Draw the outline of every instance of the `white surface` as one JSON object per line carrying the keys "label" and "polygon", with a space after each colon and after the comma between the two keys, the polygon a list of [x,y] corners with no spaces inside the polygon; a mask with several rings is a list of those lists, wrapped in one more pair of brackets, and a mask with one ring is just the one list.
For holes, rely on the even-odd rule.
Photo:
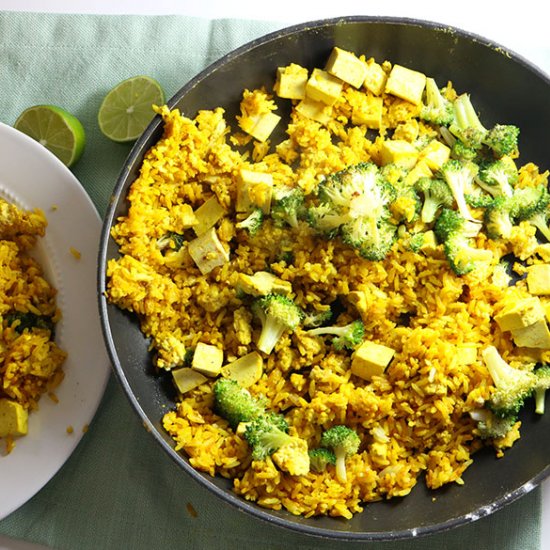
{"label": "white surface", "polygon": [[[92,420],[104,391],[110,370],[109,363],[103,344],[96,297],[96,261],[101,225],[100,218],[87,194],[73,174],[60,161],[34,140],[6,125],[0,123],[0,195],[26,209],[42,208],[48,220],[46,235],[37,242],[36,254],[48,279],[58,291],[57,302],[63,316],[56,328],[56,338],[61,348],[69,353],[63,367],[65,378],[55,392],[60,401],[56,405],[46,394],[40,401],[39,410],[29,414],[29,434],[17,440],[15,449],[8,456],[0,456],[0,519],[5,517],[35,495],[57,472],[76,447],[86,427]],[[81,252],[82,256],[78,261],[71,253],[71,246]],[[67,433],[68,425],[74,428],[72,435]]]}
{"label": "white surface", "polygon": [[[291,0],[279,0],[275,3],[255,0],[158,0],[154,2],[143,0],[93,0],[47,0],[0,0],[0,10],[69,13],[88,13],[165,15],[174,14],[213,18],[242,18],[279,21],[290,24],[316,19],[349,15],[371,15],[394,16],[423,19],[455,26],[475,34],[481,35],[506,47],[523,56],[550,74],[550,37],[548,33],[545,4],[539,0],[524,0],[521,4],[501,3],[497,10],[491,2],[484,3],[477,0],[463,0],[456,9],[448,3],[438,1],[411,2],[404,0],[373,3],[360,0],[319,1],[314,3]],[[542,548],[550,548],[550,479],[543,484],[543,517]],[[0,550],[37,550],[36,546],[0,537]]]}

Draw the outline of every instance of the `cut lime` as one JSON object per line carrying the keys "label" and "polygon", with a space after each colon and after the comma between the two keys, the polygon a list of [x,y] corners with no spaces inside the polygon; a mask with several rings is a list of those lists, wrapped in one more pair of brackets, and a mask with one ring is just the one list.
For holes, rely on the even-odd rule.
{"label": "cut lime", "polygon": [[159,83],[151,77],[141,75],[129,78],[121,82],[108,92],[101,105],[98,114],[98,121],[100,129],[104,135],[116,142],[127,142],[136,140],[143,132],[154,117],[153,105],[162,105],[164,101],[164,93]]}
{"label": "cut lime", "polygon": [[78,119],[73,115],[59,107],[51,105],[38,105],[29,108],[22,112],[15,122],[14,127],[39,142],[54,154],[68,167],[72,166],[82,155],[86,141],[84,128]]}

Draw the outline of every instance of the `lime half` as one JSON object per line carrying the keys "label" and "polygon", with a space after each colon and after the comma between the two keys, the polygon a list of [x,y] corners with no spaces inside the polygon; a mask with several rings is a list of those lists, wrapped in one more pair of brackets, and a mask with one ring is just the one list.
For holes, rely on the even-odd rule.
{"label": "lime half", "polygon": [[100,129],[104,135],[116,142],[127,142],[136,140],[143,132],[154,117],[153,105],[162,105],[164,101],[164,93],[159,83],[151,77],[141,75],[132,77],[121,82],[108,92],[101,105],[98,114],[98,121]]}
{"label": "lime half", "polygon": [[84,128],[78,119],[73,115],[59,107],[51,105],[38,105],[29,108],[22,112],[15,122],[14,127],[39,142],[61,160],[68,167],[72,166],[82,155],[86,141]]}

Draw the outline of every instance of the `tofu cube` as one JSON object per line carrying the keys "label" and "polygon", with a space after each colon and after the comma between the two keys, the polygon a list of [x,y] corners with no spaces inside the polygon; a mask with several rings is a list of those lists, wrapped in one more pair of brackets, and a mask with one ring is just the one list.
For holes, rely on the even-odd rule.
{"label": "tofu cube", "polygon": [[260,142],[265,142],[269,137],[281,119],[281,117],[270,111],[261,114],[251,115],[245,118],[241,119],[240,124],[241,129]]}
{"label": "tofu cube", "polygon": [[219,240],[215,229],[213,228],[188,243],[188,252],[203,275],[207,274],[215,268],[220,266],[229,261],[229,254],[225,249]]}
{"label": "tofu cube", "polygon": [[195,210],[195,216],[198,222],[192,227],[198,237],[213,227],[225,214],[225,210],[219,202],[215,195],[208,199],[200,206]]}
{"label": "tofu cube", "polygon": [[550,332],[547,325],[546,319],[543,318],[528,326],[511,331],[512,337],[516,345],[520,347],[543,349],[550,349]]}
{"label": "tofu cube", "polygon": [[381,95],[384,90],[387,81],[388,75],[379,64],[373,61],[369,61],[366,65],[366,73],[364,83],[365,88],[372,93],[377,96]]}
{"label": "tofu cube", "polygon": [[395,350],[386,346],[375,343],[376,342],[366,341],[359,346],[352,355],[351,373],[365,380],[370,381],[374,376],[383,374],[395,354]]}
{"label": "tofu cube", "polygon": [[533,297],[517,301],[513,306],[505,308],[498,314],[494,318],[502,331],[512,331],[527,327],[533,324],[539,320],[545,318],[545,311],[539,298]]}
{"label": "tofu cube", "polygon": [[535,264],[527,268],[527,285],[530,293],[534,295],[550,295],[550,264]]}
{"label": "tofu cube", "polygon": [[196,346],[193,356],[191,368],[205,376],[211,377],[215,377],[220,374],[224,357],[223,350],[216,346],[199,342]]}
{"label": "tofu cube", "polygon": [[419,152],[412,144],[404,140],[385,140],[382,145],[380,150],[381,164],[385,165],[393,163],[408,169],[413,168],[419,157]]}
{"label": "tofu cube", "polygon": [[317,68],[313,70],[311,75],[306,84],[306,96],[316,101],[322,102],[327,105],[333,105],[341,95],[343,86],[343,82],[338,78],[321,69]]}
{"label": "tofu cube", "polygon": [[247,388],[259,380],[263,373],[263,360],[259,352],[253,351],[222,367],[222,376],[236,381],[241,386]]}
{"label": "tofu cube", "polygon": [[366,77],[367,73],[366,64],[357,57],[354,53],[335,47],[334,47],[328,60],[325,68],[327,72],[356,88],[360,88]]}
{"label": "tofu cube", "polygon": [[9,435],[14,436],[23,436],[27,434],[28,428],[28,412],[20,404],[8,399],[0,399],[0,437],[5,437]]}
{"label": "tofu cube", "polygon": [[239,273],[237,283],[237,287],[247,294],[253,296],[265,296],[272,293],[276,293],[285,295],[289,295],[292,291],[292,286],[290,282],[284,280],[269,272],[259,271],[251,275],[243,273]]}
{"label": "tofu cube", "polygon": [[437,251],[438,243],[435,234],[433,230],[429,230],[423,233],[423,240],[419,250],[425,254],[432,254]]}
{"label": "tofu cube", "polygon": [[299,102],[295,108],[297,112],[306,118],[310,119],[325,125],[331,120],[332,108],[324,103],[307,97]]}
{"label": "tofu cube", "polygon": [[426,76],[422,73],[405,67],[395,63],[389,75],[385,87],[385,92],[398,97],[411,103],[418,105],[422,102],[422,98],[426,82]]}
{"label": "tofu cube", "polygon": [[404,183],[408,186],[413,186],[420,178],[425,177],[432,177],[433,173],[428,164],[425,160],[419,160],[416,164],[407,174],[404,179]]}
{"label": "tofu cube", "polygon": [[536,248],[535,252],[541,257],[544,262],[550,262],[550,241],[549,243],[545,243],[539,244]]}
{"label": "tofu cube", "polygon": [[438,171],[445,162],[449,160],[451,151],[448,146],[438,140],[434,139],[420,152],[420,159],[424,160],[429,168],[434,172]]}
{"label": "tofu cube", "polygon": [[172,371],[173,380],[178,390],[182,395],[198,387],[209,380],[204,375],[189,367],[184,367]]}
{"label": "tofu cube", "polygon": [[357,125],[365,125],[369,128],[374,129],[379,129],[382,123],[383,107],[383,99],[380,97],[369,95],[365,95],[363,100],[359,106],[352,109],[352,124]]}
{"label": "tofu cube", "polygon": [[306,98],[306,86],[308,78],[308,69],[292,63],[285,67],[278,67],[277,72],[276,81],[274,87],[275,93],[281,98],[298,100]]}
{"label": "tofu cube", "polygon": [[264,214],[269,214],[270,210],[273,188],[273,178],[272,174],[253,171],[248,169],[241,168],[238,174],[236,183],[237,188],[236,211],[248,213],[255,208],[260,208]]}

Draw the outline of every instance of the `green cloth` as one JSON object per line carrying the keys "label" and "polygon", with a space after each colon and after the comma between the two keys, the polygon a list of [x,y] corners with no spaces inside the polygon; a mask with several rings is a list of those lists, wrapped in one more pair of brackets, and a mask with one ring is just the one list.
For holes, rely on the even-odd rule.
{"label": "green cloth", "polygon": [[[180,471],[146,432],[116,381],[111,379],[97,415],[77,449],[58,474],[31,500],[0,523],[0,534],[40,543],[59,549],[179,548],[212,550],[243,547],[273,549],[294,548],[323,550],[335,548],[452,550],[465,548],[513,550],[540,548],[540,524],[541,494],[537,489],[492,515],[451,531],[400,543],[337,543],[303,535],[260,521],[230,507]],[[82,121],[88,136],[87,149],[74,171],[103,215],[117,176],[131,146],[111,143],[100,134],[96,120],[97,111],[104,94],[121,79],[138,74],[150,75],[163,84],[168,97],[203,68],[237,46],[284,25],[273,22],[198,19],[179,16],[114,16],[37,14],[0,12],[0,121],[12,125],[18,114],[31,105],[43,103],[57,104],[72,112]],[[189,503],[197,515],[190,513]]]}

